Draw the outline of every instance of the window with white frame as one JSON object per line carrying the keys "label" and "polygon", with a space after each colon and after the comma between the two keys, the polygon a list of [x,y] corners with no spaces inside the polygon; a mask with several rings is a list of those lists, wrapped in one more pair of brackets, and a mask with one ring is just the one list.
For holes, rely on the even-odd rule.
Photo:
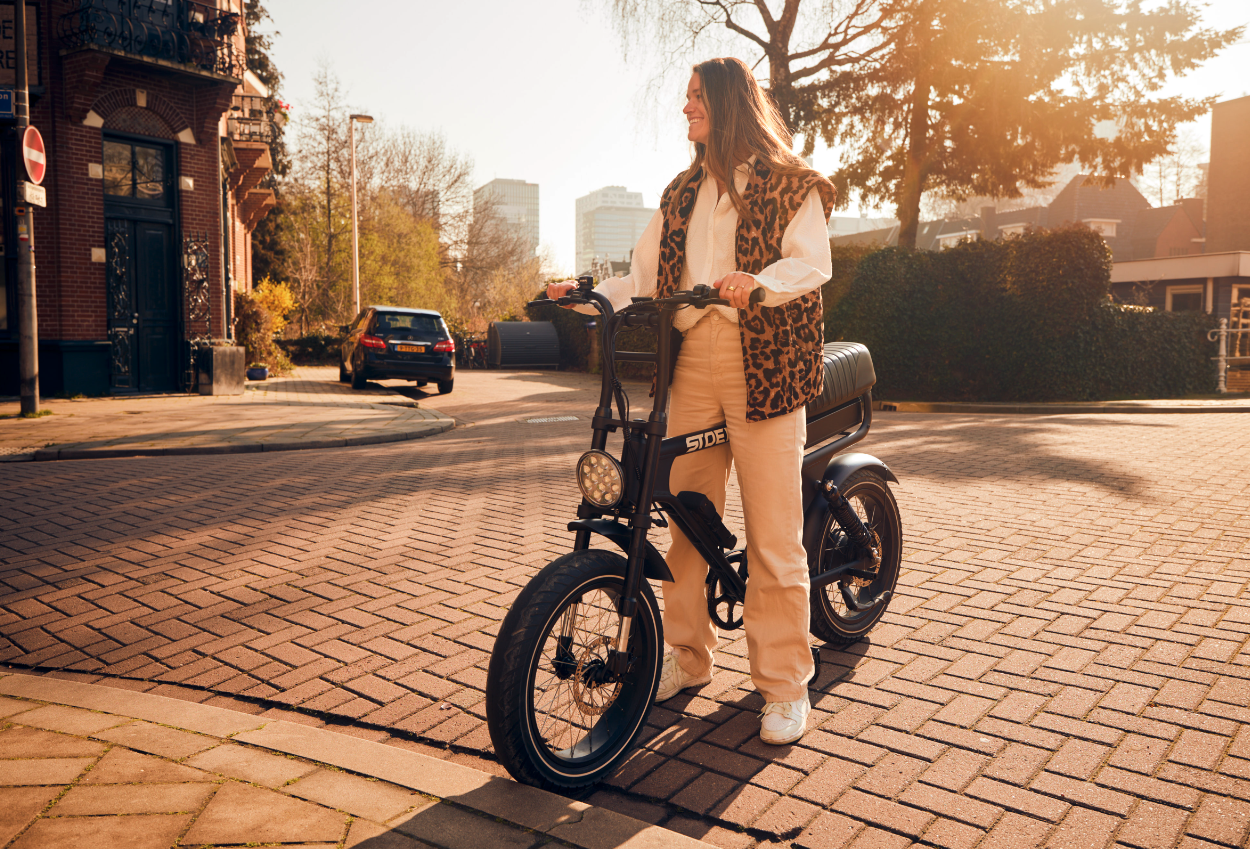
{"label": "window with white frame", "polygon": [[1185,284],[1183,285],[1170,285],[1166,287],[1165,302],[1165,310],[1171,312],[1203,312],[1204,288],[1201,284]]}
{"label": "window with white frame", "polygon": [[1023,234],[1027,225],[1023,223],[1016,223],[1018,224],[1002,225],[999,226],[1000,236],[1005,237]]}
{"label": "window with white frame", "polygon": [[1102,219],[1084,219],[1082,222],[1092,230],[1105,238],[1112,238],[1116,236],[1117,226],[1120,220]]}
{"label": "window with white frame", "polygon": [[964,231],[966,232],[955,233],[942,236],[938,238],[939,247],[944,249],[953,247],[957,245],[965,239],[970,241],[979,239],[980,234],[976,231]]}

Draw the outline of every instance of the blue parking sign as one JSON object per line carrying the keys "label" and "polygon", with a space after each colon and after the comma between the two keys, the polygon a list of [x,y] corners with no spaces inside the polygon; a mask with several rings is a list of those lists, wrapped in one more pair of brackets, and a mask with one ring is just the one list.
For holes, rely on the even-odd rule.
{"label": "blue parking sign", "polygon": [[13,90],[9,89],[0,89],[0,119],[11,119],[15,117],[14,105]]}

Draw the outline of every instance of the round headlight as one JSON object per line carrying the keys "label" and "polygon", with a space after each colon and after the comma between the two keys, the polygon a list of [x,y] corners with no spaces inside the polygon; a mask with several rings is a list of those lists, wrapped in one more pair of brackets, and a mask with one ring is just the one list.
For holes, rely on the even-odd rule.
{"label": "round headlight", "polygon": [[587,501],[601,508],[609,508],[616,505],[621,499],[623,492],[623,474],[620,466],[611,456],[601,451],[593,450],[584,454],[579,460],[577,466],[577,477],[580,490]]}

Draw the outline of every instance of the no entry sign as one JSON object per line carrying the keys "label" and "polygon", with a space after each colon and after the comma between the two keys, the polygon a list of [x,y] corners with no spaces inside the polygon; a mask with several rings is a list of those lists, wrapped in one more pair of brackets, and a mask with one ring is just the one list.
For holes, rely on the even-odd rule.
{"label": "no entry sign", "polygon": [[41,135],[35,127],[31,126],[25,130],[22,141],[22,154],[26,169],[32,183],[37,185],[41,183],[46,173],[47,161],[44,144]]}

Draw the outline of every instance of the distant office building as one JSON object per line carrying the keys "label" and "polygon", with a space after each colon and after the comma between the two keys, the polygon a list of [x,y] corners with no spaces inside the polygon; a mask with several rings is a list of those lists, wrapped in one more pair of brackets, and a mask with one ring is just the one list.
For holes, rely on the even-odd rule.
{"label": "distant office building", "polygon": [[579,274],[588,271],[596,259],[624,261],[630,254],[655,211],[644,207],[642,193],[627,191],[623,186],[607,186],[576,200],[576,267]]}
{"label": "distant office building", "polygon": [[477,211],[493,196],[496,211],[505,222],[519,229],[530,242],[531,250],[536,252],[539,242],[540,233],[539,220],[539,186],[520,180],[496,178],[474,191],[474,207]]}

